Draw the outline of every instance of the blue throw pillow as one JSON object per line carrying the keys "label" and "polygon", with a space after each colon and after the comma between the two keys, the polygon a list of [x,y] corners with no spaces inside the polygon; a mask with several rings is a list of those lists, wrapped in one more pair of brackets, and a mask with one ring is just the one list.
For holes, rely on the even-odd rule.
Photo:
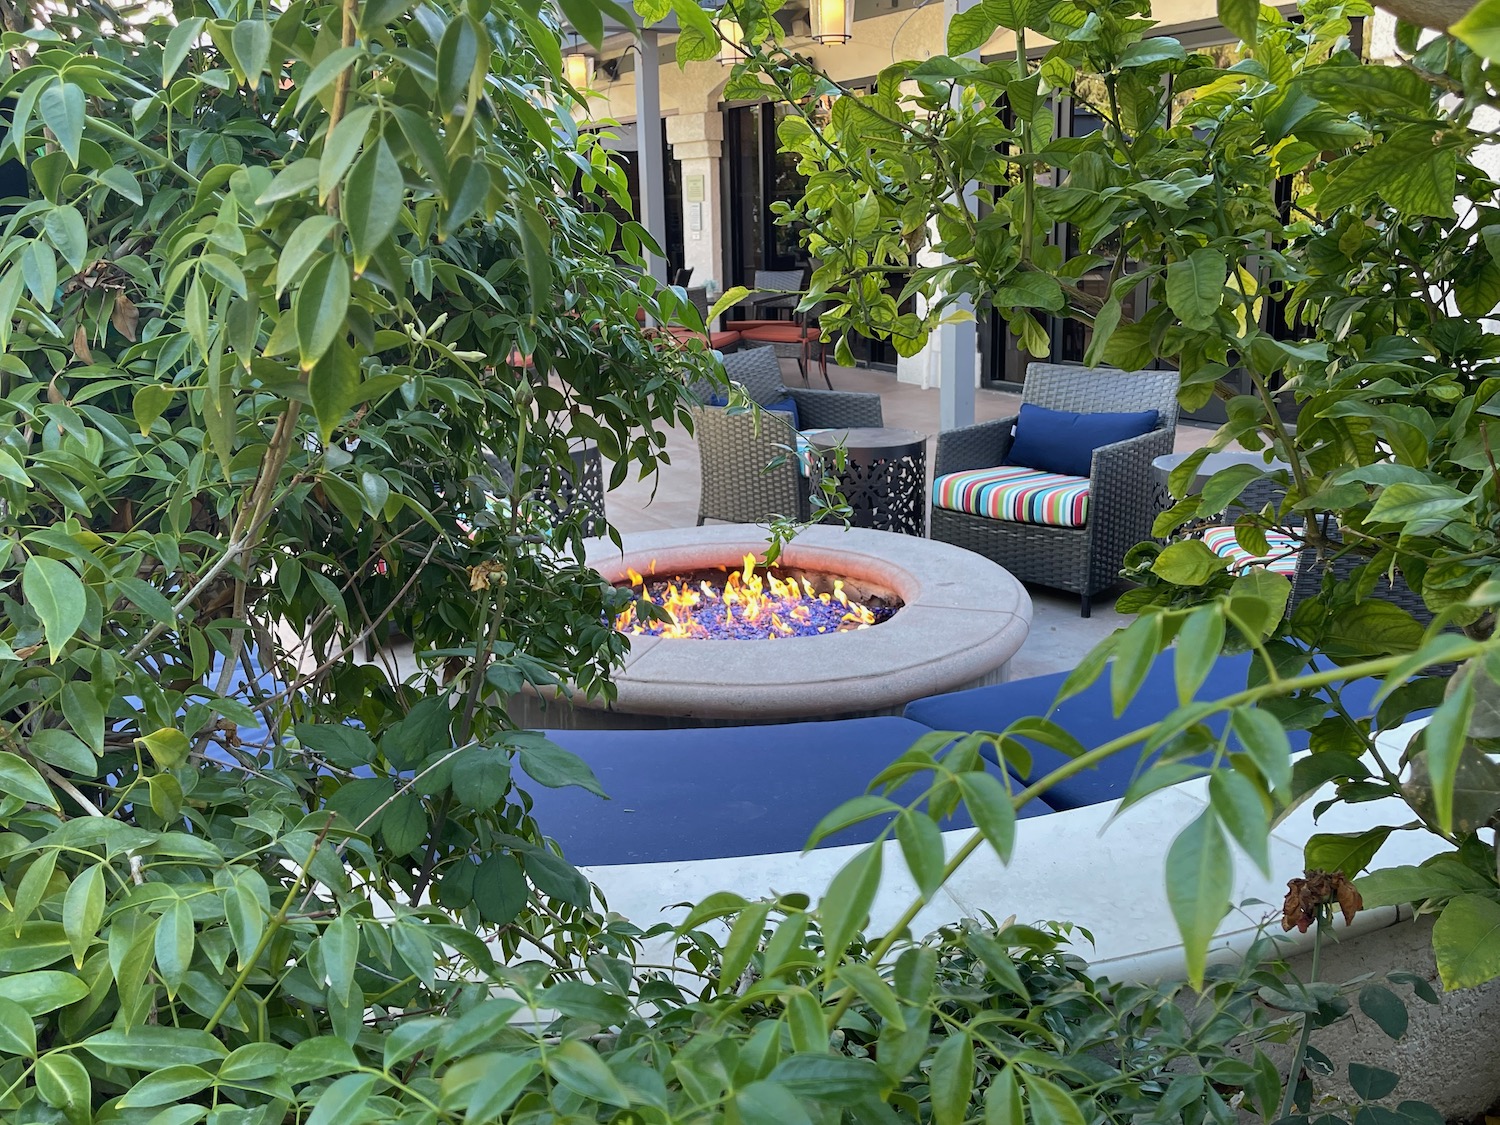
{"label": "blue throw pillow", "polygon": [[[791,395],[787,395],[778,400],[764,405],[763,410],[782,413],[788,416],[788,421],[794,430],[800,429],[798,412],[795,399]],[[728,405],[728,396],[721,393],[714,393],[705,404],[712,407],[724,407]]]}
{"label": "blue throw pillow", "polygon": [[1075,477],[1090,476],[1092,453],[1098,448],[1148,433],[1156,428],[1160,417],[1157,410],[1126,413],[1078,413],[1052,410],[1028,404],[1021,406],[1011,447],[1004,464]]}
{"label": "blue throw pillow", "polygon": [[786,414],[791,426],[795,430],[800,429],[797,405],[795,400],[792,396],[788,395],[776,401],[764,405],[764,410]]}

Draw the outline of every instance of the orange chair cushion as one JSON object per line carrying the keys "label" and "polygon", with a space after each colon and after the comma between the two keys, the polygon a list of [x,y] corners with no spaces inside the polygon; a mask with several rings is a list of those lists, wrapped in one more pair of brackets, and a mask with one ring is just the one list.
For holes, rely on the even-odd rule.
{"label": "orange chair cushion", "polygon": [[791,343],[816,342],[820,340],[820,329],[782,322],[753,328],[748,330],[741,329],[742,340],[769,343]]}
{"label": "orange chair cushion", "polygon": [[742,335],[737,331],[716,331],[706,335],[683,326],[670,326],[666,329],[673,337],[679,340],[686,340],[695,338],[706,341],[712,349],[721,350],[739,343]]}

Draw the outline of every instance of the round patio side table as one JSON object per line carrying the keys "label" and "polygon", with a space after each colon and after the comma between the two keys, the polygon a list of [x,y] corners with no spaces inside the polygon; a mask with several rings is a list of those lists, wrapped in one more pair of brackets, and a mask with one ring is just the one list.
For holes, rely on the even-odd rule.
{"label": "round patio side table", "polygon": [[[839,488],[853,511],[852,525],[922,537],[926,535],[926,435],[907,429],[868,427],[826,430],[807,435],[811,445],[825,455],[841,444],[847,453],[844,470],[839,476]],[[833,471],[832,457],[823,456],[825,471]]]}

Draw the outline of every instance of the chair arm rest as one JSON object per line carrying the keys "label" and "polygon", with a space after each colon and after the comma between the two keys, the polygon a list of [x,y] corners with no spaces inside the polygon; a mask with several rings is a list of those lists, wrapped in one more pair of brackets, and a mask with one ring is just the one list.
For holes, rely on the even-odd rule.
{"label": "chair arm rest", "polygon": [[797,406],[799,426],[804,429],[821,429],[867,427],[879,427],[883,425],[883,415],[881,397],[878,393],[793,389],[788,392]]}
{"label": "chair arm rest", "polygon": [[990,468],[1000,465],[1009,451],[1012,441],[1012,430],[1017,418],[1011,417],[938,433],[933,476],[974,469]]}
{"label": "chair arm rest", "polygon": [[1091,473],[1090,525],[1098,530],[1107,524],[1137,536],[1139,541],[1149,538],[1152,525],[1161,507],[1161,491],[1158,485],[1159,476],[1152,467],[1153,460],[1172,451],[1174,436],[1170,430],[1159,429],[1146,434],[1095,449],[1092,456]]}

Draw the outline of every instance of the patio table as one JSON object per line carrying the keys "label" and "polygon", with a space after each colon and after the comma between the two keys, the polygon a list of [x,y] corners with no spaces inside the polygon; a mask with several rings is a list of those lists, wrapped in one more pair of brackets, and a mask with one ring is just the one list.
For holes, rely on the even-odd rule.
{"label": "patio table", "polygon": [[[926,534],[926,436],[911,429],[864,427],[826,430],[808,434],[808,442],[825,453],[842,444],[847,454],[843,472],[839,476],[840,490],[853,511],[852,522],[855,526],[902,533],[920,537]],[[824,458],[824,465],[831,468],[831,458]]]}

